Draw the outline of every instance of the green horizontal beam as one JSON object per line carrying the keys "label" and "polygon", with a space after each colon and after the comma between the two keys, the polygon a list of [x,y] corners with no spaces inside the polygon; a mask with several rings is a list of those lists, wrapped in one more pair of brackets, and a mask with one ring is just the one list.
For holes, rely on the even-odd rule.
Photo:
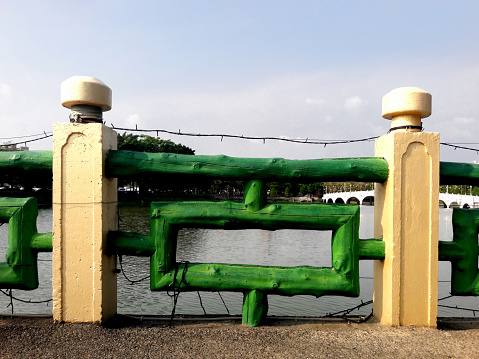
{"label": "green horizontal beam", "polygon": [[[113,177],[131,175],[137,173],[165,173],[170,174],[183,173],[191,175],[199,175],[222,178],[245,178],[272,179],[296,179],[316,181],[345,181],[384,182],[388,175],[388,164],[383,158],[376,157],[302,160],[289,160],[278,158],[239,158],[223,156],[206,156],[159,153],[149,153],[126,151],[110,151],[107,157],[107,167],[109,176]],[[0,169],[15,169],[52,171],[53,155],[52,151],[0,151]],[[440,184],[472,185],[479,186],[479,164],[451,162],[440,162]]]}
{"label": "green horizontal beam", "polygon": [[129,232],[112,231],[108,233],[108,240],[107,251],[111,254],[122,255],[141,256],[148,257],[153,255],[155,251],[155,245],[153,240],[148,235],[144,235],[139,233]]}
{"label": "green horizontal beam", "polygon": [[367,239],[359,241],[359,260],[383,260],[385,257],[385,242],[381,239]]}
{"label": "green horizontal beam", "polygon": [[344,275],[333,270],[329,267],[311,267],[307,266],[289,267],[279,267],[213,263],[184,263],[166,273],[155,282],[150,284],[151,290],[162,290],[175,288],[184,291],[206,290],[243,292],[253,290],[259,290],[266,294],[295,295],[310,295],[321,296],[325,294],[331,295],[358,296],[351,283]]}
{"label": "green horizontal beam", "polygon": [[53,248],[52,241],[52,234],[51,232],[49,233],[39,233],[34,235],[31,241],[30,246],[31,248],[36,250],[38,252],[52,252]]}
{"label": "green horizontal beam", "polygon": [[479,186],[479,164],[466,163],[444,162],[440,162],[440,184],[445,185],[468,185]]}
{"label": "green horizontal beam", "polygon": [[382,158],[377,157],[361,158],[320,159],[304,160],[290,160],[279,158],[241,158],[221,156],[186,155],[163,153],[150,153],[113,150],[108,153],[106,165],[108,177],[115,177],[151,173],[197,175],[217,178],[232,179],[249,179],[315,181],[348,181],[371,182],[385,182],[388,176],[388,163]]}
{"label": "green horizontal beam", "polygon": [[439,261],[448,261],[459,260],[465,258],[466,251],[465,253],[465,251],[458,243],[450,241],[439,241]]}
{"label": "green horizontal beam", "polygon": [[52,171],[53,157],[53,151],[0,151],[0,169],[4,170],[8,169],[37,170]]}

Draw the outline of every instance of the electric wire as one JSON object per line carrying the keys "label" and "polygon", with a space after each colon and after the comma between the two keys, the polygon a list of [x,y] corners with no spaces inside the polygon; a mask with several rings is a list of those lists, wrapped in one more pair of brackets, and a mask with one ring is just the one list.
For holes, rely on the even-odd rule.
{"label": "electric wire", "polygon": [[221,134],[213,134],[195,133],[181,132],[181,130],[176,131],[172,131],[161,129],[144,129],[115,127],[112,123],[111,126],[112,129],[130,132],[141,132],[156,133],[157,137],[161,133],[180,136],[199,137],[216,137],[221,138],[221,142],[225,138],[232,138],[248,140],[262,140],[264,144],[267,140],[282,141],[294,143],[322,145],[343,144],[370,141],[380,137],[376,136],[358,139],[346,140],[322,140],[305,138],[301,139],[292,139],[283,137],[261,136],[247,136],[243,135]]}
{"label": "electric wire", "polygon": [[[303,138],[292,139],[283,137],[265,136],[252,136],[225,134],[211,134],[195,133],[181,132],[181,130],[173,131],[162,129],[139,129],[137,125],[133,128],[115,127],[113,123],[111,123],[111,128],[117,130],[129,132],[135,132],[156,133],[157,138],[160,133],[179,136],[200,137],[217,137],[221,139],[221,141],[225,138],[231,138],[249,140],[261,140],[266,144],[266,140],[281,141],[293,143],[304,144],[322,145],[325,147],[328,145],[349,144],[361,142],[369,142],[380,137],[381,136],[374,136],[363,138],[347,140],[347,139],[332,140]],[[476,152],[479,156],[479,148],[475,148],[463,146],[464,145],[477,145],[477,142],[460,142],[456,143],[446,142],[440,142],[441,145],[457,149],[466,150]],[[43,136],[38,138],[10,143],[0,144],[0,147],[6,147],[19,145],[33,142],[47,138],[52,137],[54,133],[44,131]],[[30,135],[19,136],[0,138],[0,140],[8,140],[12,139],[33,137],[42,135],[43,134],[36,134]]]}
{"label": "electric wire", "polygon": [[11,308],[11,312],[13,315],[14,311],[14,306],[13,302],[14,300],[22,303],[31,304],[40,304],[47,303],[47,306],[49,302],[53,301],[53,299],[44,300],[38,301],[26,300],[18,298],[13,296],[12,289],[8,289],[8,293],[1,289],[0,288],[0,293],[4,294],[5,296],[9,297],[10,301],[11,302],[7,305],[7,309],[9,307]]}
{"label": "electric wire", "polygon": [[0,147],[8,147],[13,146],[30,143],[33,142],[47,138],[51,137],[54,135],[52,134],[48,134],[44,133],[46,134],[42,137],[34,139],[17,142],[16,143],[0,144]]}
{"label": "electric wire", "polygon": [[0,138],[0,140],[9,140],[21,138],[26,138],[39,136],[43,135],[52,134],[52,132],[45,132],[45,131],[42,133],[30,135],[18,136],[8,137]]}
{"label": "electric wire", "polygon": [[133,280],[128,277],[125,272],[123,268],[122,261],[122,255],[117,256],[119,257],[120,270],[126,280],[131,284],[133,284],[144,281],[145,280],[150,278],[150,275],[144,277],[140,279]]}

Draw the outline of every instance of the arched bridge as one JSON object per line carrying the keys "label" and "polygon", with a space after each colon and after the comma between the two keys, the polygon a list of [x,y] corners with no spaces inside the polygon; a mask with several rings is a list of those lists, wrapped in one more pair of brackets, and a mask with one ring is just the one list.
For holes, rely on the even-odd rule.
{"label": "arched bridge", "polygon": [[[373,189],[368,191],[361,191],[341,192],[324,194],[322,198],[324,203],[357,203],[363,205],[374,204],[374,193]],[[446,208],[450,208],[456,206],[463,208],[479,208],[479,196],[465,195],[446,193],[439,193],[439,204]]]}

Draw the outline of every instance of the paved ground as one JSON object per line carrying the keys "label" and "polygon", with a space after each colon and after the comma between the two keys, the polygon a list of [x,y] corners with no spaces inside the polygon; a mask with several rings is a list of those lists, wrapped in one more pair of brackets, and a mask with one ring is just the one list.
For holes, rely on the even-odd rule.
{"label": "paved ground", "polygon": [[80,324],[53,323],[52,318],[0,317],[0,358],[192,358],[464,358],[479,358],[479,320],[470,320],[455,322],[448,321],[441,324],[441,329],[415,328],[386,328],[374,323],[345,324],[337,322],[273,321],[266,326],[255,328],[244,326],[233,320],[218,322],[176,322],[174,328],[167,327],[165,322],[149,320],[138,321],[123,317],[108,326]]}

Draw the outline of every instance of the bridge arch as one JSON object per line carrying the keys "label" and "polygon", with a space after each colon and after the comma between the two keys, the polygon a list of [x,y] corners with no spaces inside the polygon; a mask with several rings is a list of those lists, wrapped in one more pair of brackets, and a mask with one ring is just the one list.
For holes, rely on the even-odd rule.
{"label": "bridge arch", "polygon": [[346,203],[353,203],[360,204],[360,200],[357,198],[353,196],[348,198]]}
{"label": "bridge arch", "polygon": [[345,203],[344,200],[340,197],[338,197],[335,201],[336,204],[343,204]]}
{"label": "bridge arch", "polygon": [[374,205],[374,196],[365,196],[361,204],[366,205]]}

